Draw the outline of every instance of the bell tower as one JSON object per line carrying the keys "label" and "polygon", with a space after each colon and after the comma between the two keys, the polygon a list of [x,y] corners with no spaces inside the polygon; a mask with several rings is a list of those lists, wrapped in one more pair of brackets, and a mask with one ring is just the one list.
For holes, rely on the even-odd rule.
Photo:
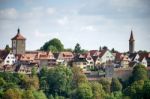
{"label": "bell tower", "polygon": [[134,53],[135,51],[135,42],[133,34],[133,31],[131,29],[131,33],[129,41],[129,53]]}
{"label": "bell tower", "polygon": [[15,54],[24,54],[25,52],[25,44],[26,38],[23,37],[20,32],[20,31],[19,27],[16,35],[16,36],[11,39],[12,41],[12,52]]}

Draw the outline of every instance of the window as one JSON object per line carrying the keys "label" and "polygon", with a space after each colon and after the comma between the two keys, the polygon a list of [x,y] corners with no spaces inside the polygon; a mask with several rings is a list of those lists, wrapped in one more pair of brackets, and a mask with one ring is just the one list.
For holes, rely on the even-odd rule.
{"label": "window", "polygon": [[6,62],[9,63],[9,61]]}
{"label": "window", "polygon": [[8,58],[9,60],[9,57]]}

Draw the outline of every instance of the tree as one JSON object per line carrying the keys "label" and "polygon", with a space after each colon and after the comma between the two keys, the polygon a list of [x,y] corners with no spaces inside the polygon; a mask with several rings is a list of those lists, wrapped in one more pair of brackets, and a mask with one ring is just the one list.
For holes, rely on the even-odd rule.
{"label": "tree", "polygon": [[[42,92],[44,91],[39,90],[41,91],[33,91],[33,95],[35,98],[36,99],[47,99],[46,95]],[[28,99],[30,99],[29,97]]]}
{"label": "tree", "polygon": [[108,93],[110,93],[110,85],[111,85],[110,81],[109,81],[105,78],[100,78],[99,83],[101,83],[105,92]]}
{"label": "tree", "polygon": [[104,50],[108,50],[108,47],[107,46],[103,46],[102,50],[103,49]]}
{"label": "tree", "polygon": [[11,48],[10,49],[9,45],[6,45],[5,50],[6,52],[10,52]]}
{"label": "tree", "polygon": [[75,46],[74,51],[76,53],[80,53],[81,51],[81,47],[79,43],[78,42]]}
{"label": "tree", "polygon": [[149,99],[150,97],[150,80],[144,82],[143,91],[143,99]]}
{"label": "tree", "polygon": [[22,97],[24,99],[36,99],[33,95],[32,90],[24,90]]}
{"label": "tree", "polygon": [[53,95],[51,94],[48,99],[54,99]]}
{"label": "tree", "polygon": [[59,52],[64,50],[64,46],[59,39],[55,38],[45,43],[41,48],[41,50],[48,51],[50,50],[55,51],[59,51]]}
{"label": "tree", "polygon": [[91,99],[92,97],[93,96],[91,86],[90,88],[89,84],[85,83],[81,83],[77,89],[76,95],[78,98],[76,99]]}
{"label": "tree", "polygon": [[72,66],[73,77],[72,84],[73,88],[74,88],[78,87],[80,83],[88,83],[87,77],[82,73],[80,68],[75,66],[73,68]]}
{"label": "tree", "polygon": [[101,84],[97,82],[91,82],[90,87],[91,85],[93,95],[92,99],[104,99],[105,93]]}
{"label": "tree", "polygon": [[122,89],[122,85],[118,79],[116,78],[112,78],[111,86],[111,90],[112,92],[117,91],[121,91]]}
{"label": "tree", "polygon": [[49,70],[47,79],[49,88],[49,92],[53,94],[58,93],[58,95],[67,96],[70,90],[71,86],[72,77],[72,73],[71,69],[67,68],[69,67],[61,66],[59,66],[55,68]]}
{"label": "tree", "polygon": [[14,89],[9,89],[5,91],[3,95],[3,99],[22,99],[21,93],[22,94],[20,90],[16,88]]}
{"label": "tree", "polygon": [[34,88],[35,89],[39,89],[39,80],[37,76],[30,77],[26,76],[25,77],[24,79],[23,77],[21,84],[22,82],[22,87],[26,89],[30,89]]}
{"label": "tree", "polygon": [[36,76],[37,72],[37,70],[34,66],[31,70],[31,74],[32,76]]}
{"label": "tree", "polygon": [[133,70],[131,80],[132,82],[140,80],[147,80],[148,79],[148,75],[146,67],[143,65],[139,64],[137,65],[133,68]]}
{"label": "tree", "polygon": [[58,51],[56,47],[52,45],[51,45],[49,46],[48,47],[48,51],[52,51],[50,52],[54,53]]}
{"label": "tree", "polygon": [[125,95],[129,96],[133,99],[142,99],[143,95],[143,91],[144,81],[142,80],[137,80],[139,81],[135,81],[135,82],[130,85],[132,86],[128,86],[124,91]]}

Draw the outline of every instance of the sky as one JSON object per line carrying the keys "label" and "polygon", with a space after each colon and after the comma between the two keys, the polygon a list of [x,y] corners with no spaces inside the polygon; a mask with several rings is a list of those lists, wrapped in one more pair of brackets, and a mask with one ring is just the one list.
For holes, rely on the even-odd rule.
{"label": "sky", "polygon": [[131,30],[133,30],[135,41],[135,51],[141,50],[145,50],[150,51],[150,5],[150,0],[0,0],[0,49],[4,49],[7,43],[11,46],[11,38],[15,36],[17,33],[18,26],[20,28],[20,32],[26,39],[26,50],[35,50],[40,48],[45,42],[57,37],[63,43],[65,48],[71,48],[73,49],[77,42],[79,43],[83,49],[91,50],[96,49],[98,50],[100,46],[106,46],[110,49],[114,48],[119,51],[123,52],[128,50],[128,41],[130,36]]}

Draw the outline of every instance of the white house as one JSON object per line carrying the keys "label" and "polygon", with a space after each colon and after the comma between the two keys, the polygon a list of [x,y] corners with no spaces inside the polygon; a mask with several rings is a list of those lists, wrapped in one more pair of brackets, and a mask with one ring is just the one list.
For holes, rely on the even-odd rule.
{"label": "white house", "polygon": [[139,62],[146,67],[147,67],[147,63],[148,65],[146,58],[145,57],[140,60],[139,58]]}
{"label": "white house", "polygon": [[16,61],[15,56],[11,51],[6,57],[4,60],[4,65],[13,65]]}
{"label": "white house", "polygon": [[109,61],[114,61],[115,60],[115,56],[108,50],[103,50],[100,55],[100,57],[101,63],[105,63]]}

